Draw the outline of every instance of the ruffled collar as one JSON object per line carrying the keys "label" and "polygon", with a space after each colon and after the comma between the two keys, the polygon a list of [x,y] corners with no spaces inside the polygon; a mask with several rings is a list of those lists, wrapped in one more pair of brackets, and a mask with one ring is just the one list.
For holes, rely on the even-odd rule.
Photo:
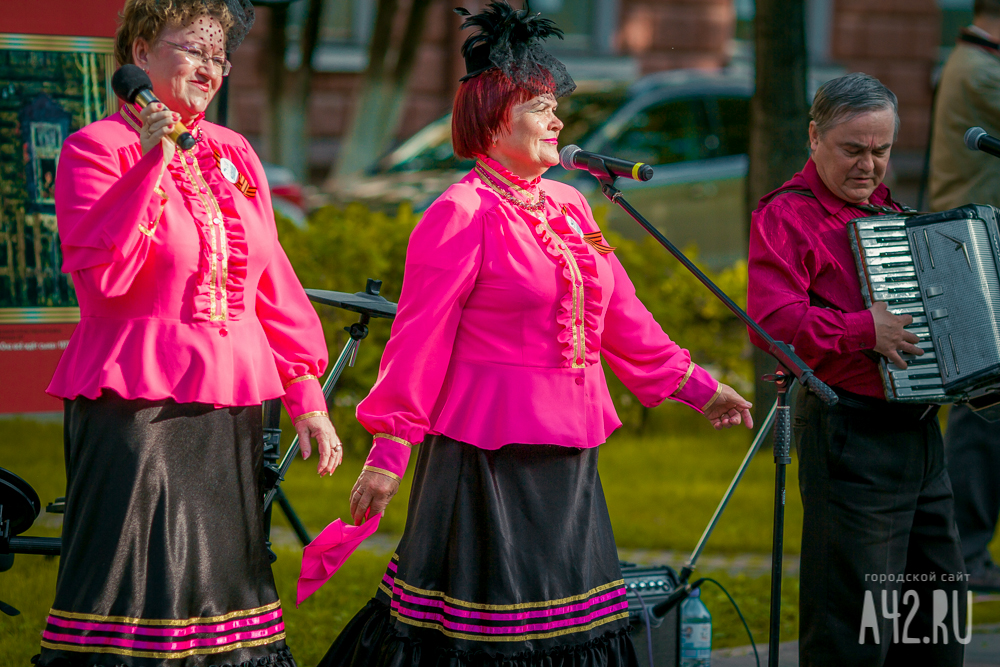
{"label": "ruffled collar", "polygon": [[490,176],[493,176],[497,184],[517,194],[528,193],[526,194],[537,195],[537,188],[541,178],[540,176],[530,181],[524,179],[510,171],[500,163],[487,156],[479,156],[477,160],[477,164],[484,168]]}

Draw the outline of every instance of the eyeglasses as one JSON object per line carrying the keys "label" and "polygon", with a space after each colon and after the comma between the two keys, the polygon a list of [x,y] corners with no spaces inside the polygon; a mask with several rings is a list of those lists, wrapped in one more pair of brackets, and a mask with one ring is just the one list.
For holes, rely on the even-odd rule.
{"label": "eyeglasses", "polygon": [[211,65],[212,70],[217,74],[221,74],[222,77],[226,77],[230,73],[232,66],[231,62],[223,58],[210,56],[198,48],[179,44],[166,40],[160,40],[175,48],[183,53],[188,61],[193,65],[199,66],[206,65]]}

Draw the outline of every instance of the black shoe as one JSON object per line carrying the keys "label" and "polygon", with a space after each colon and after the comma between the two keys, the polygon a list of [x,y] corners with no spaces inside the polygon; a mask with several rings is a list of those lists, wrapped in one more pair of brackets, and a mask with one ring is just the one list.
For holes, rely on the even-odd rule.
{"label": "black shoe", "polygon": [[1000,567],[991,561],[987,562],[972,569],[969,574],[968,585],[969,590],[982,593],[1000,593]]}

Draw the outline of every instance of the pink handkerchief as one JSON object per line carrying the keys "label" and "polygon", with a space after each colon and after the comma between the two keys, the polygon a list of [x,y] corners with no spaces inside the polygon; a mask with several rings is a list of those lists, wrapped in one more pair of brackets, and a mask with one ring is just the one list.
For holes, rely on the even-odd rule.
{"label": "pink handkerchief", "polygon": [[360,526],[349,525],[338,519],[331,523],[309,544],[304,547],[302,564],[297,586],[296,606],[299,605],[331,578],[362,542],[377,530],[381,517],[381,513],[367,520]]}

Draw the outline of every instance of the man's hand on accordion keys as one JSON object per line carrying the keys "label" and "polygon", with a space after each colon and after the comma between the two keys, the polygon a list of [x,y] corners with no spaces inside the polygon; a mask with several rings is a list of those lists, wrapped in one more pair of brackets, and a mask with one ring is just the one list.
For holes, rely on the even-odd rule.
{"label": "man's hand on accordion keys", "polygon": [[874,351],[884,356],[897,367],[906,370],[907,364],[900,355],[900,352],[916,355],[923,355],[924,351],[916,345],[920,341],[917,336],[904,328],[912,323],[913,319],[910,315],[896,315],[890,312],[885,302],[875,302],[868,310],[872,313],[876,336],[876,343]]}

